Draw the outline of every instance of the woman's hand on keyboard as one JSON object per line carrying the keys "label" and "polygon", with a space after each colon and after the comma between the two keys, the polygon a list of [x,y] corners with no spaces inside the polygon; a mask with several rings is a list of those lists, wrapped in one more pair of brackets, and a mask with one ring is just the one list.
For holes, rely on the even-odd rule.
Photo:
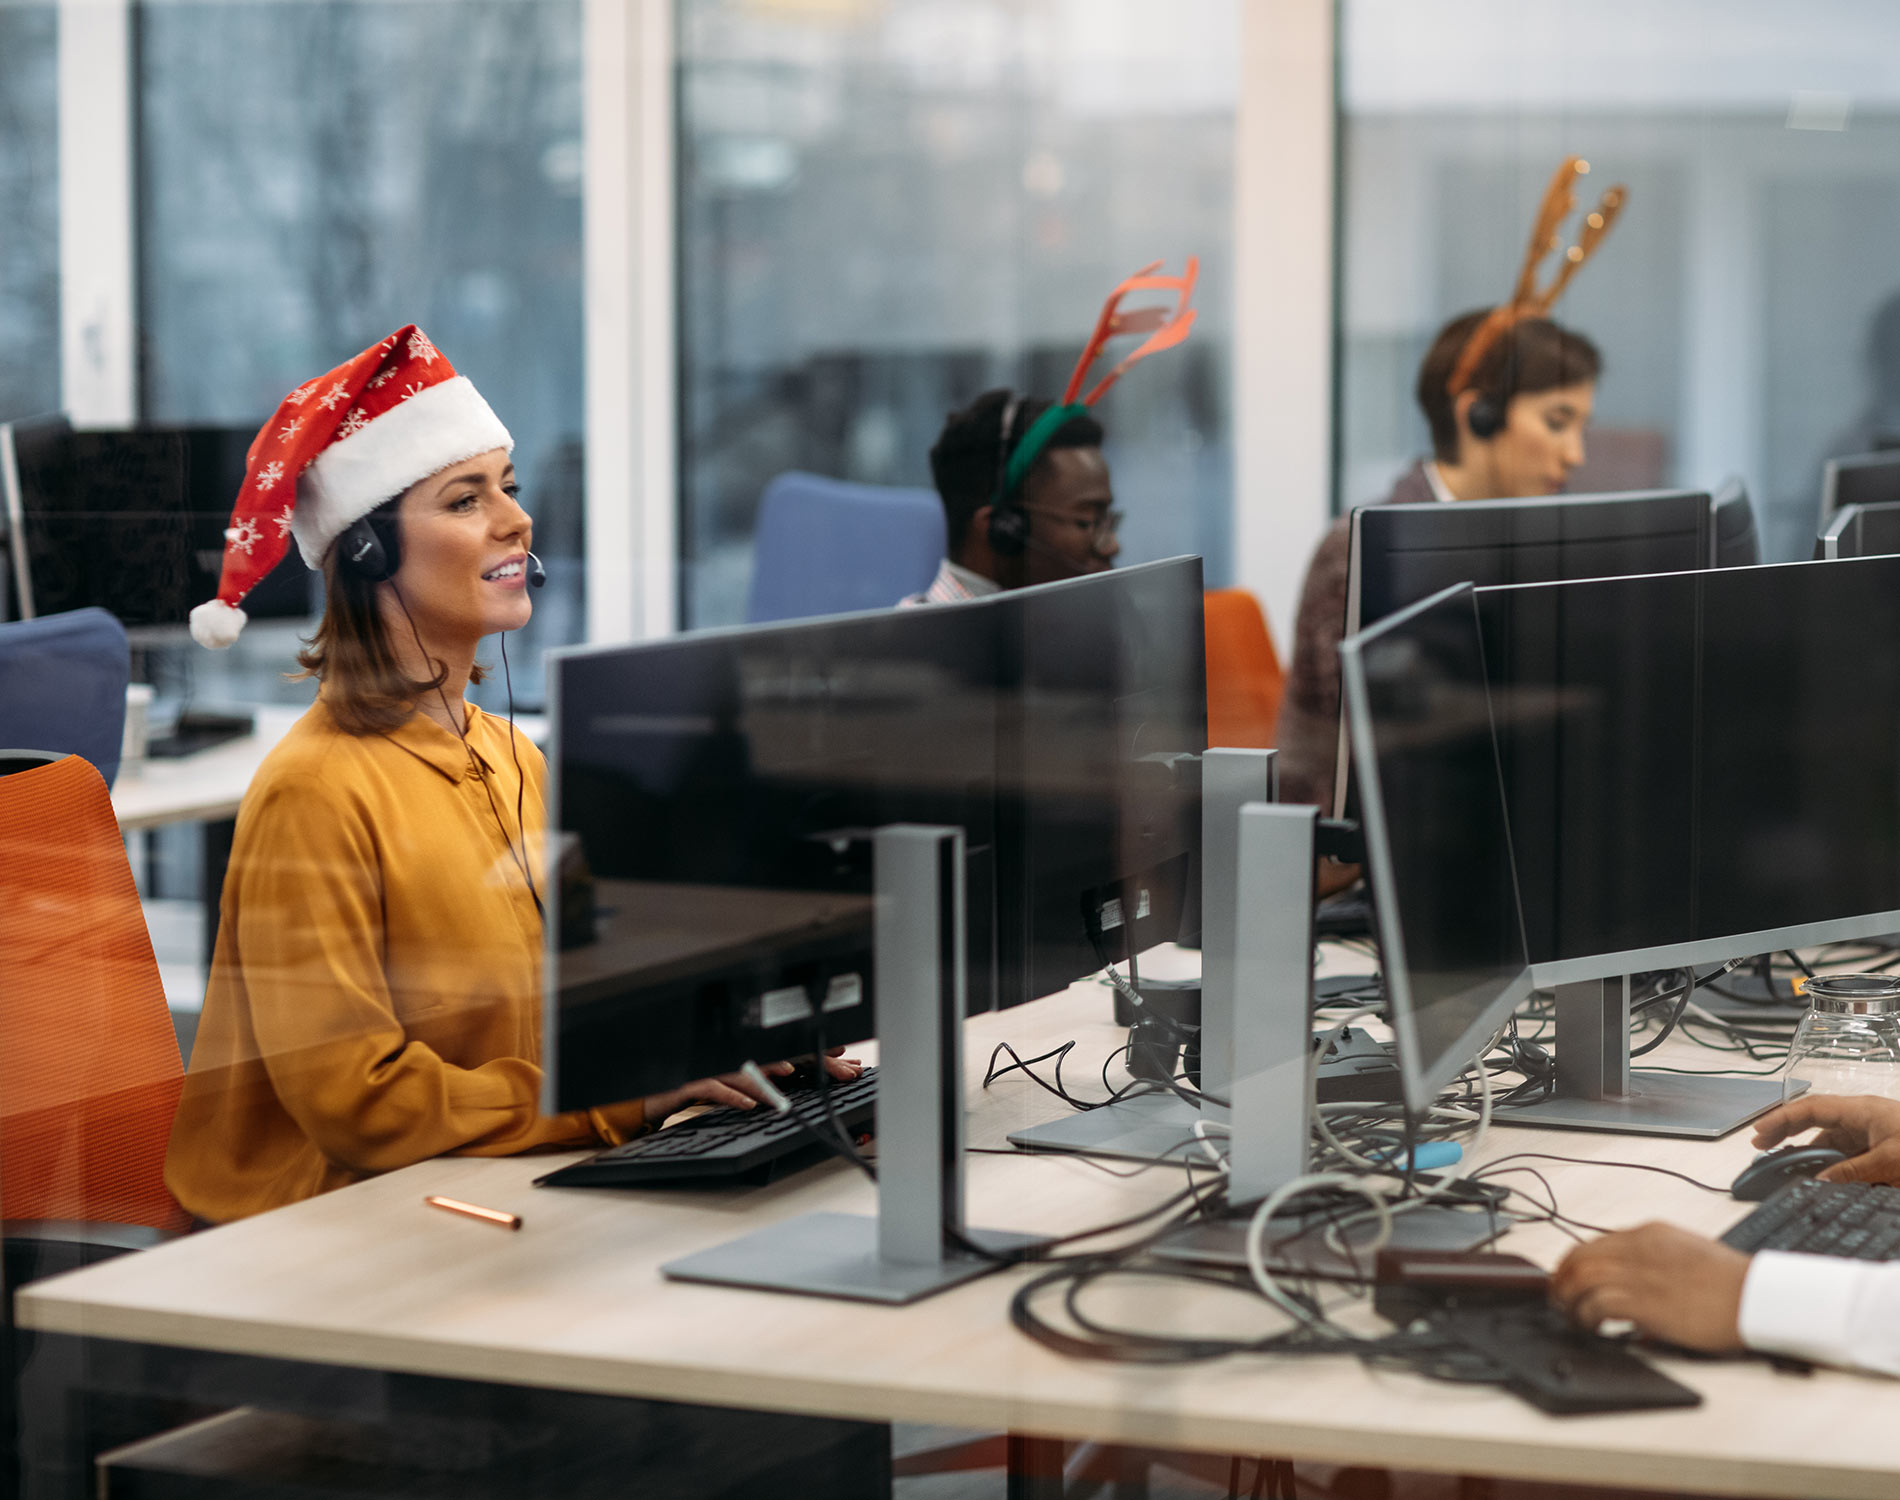
{"label": "woman's hand on keyboard", "polygon": [[1592,1331],[1610,1320],[1632,1322],[1640,1332],[1684,1347],[1714,1352],[1732,1352],[1742,1347],[1738,1316],[1750,1258],[1738,1251],[1671,1225],[1652,1223],[1630,1231],[1609,1234],[1572,1250],[1553,1274],[1550,1287],[1551,1300],[1577,1324]]}
{"label": "woman's hand on keyboard", "polygon": [[[734,1073],[697,1080],[661,1094],[647,1096],[643,1103],[646,1121],[657,1125],[689,1104],[705,1103],[749,1110],[755,1107],[764,1097],[742,1073]],[[775,1079],[790,1075],[795,1069],[789,1061],[763,1065],[762,1071]]]}
{"label": "woman's hand on keyboard", "polygon": [[1807,1095],[1775,1108],[1756,1122],[1755,1147],[1764,1150],[1812,1128],[1820,1132],[1810,1144],[1841,1151],[1848,1159],[1819,1172],[1820,1180],[1900,1185],[1900,1101],[1877,1096]]}

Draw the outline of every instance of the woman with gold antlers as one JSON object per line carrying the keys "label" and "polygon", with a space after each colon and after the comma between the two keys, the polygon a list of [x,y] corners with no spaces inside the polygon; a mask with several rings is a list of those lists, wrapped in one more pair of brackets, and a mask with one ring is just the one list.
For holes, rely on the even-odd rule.
{"label": "woman with gold antlers", "polygon": [[[1557,494],[1584,457],[1583,432],[1591,414],[1601,358],[1591,341],[1549,319],[1549,310],[1610,230],[1628,195],[1622,186],[1612,187],[1585,219],[1577,243],[1563,250],[1560,226],[1573,209],[1575,180],[1589,170],[1586,162],[1571,156],[1560,165],[1546,190],[1515,288],[1506,303],[1462,314],[1442,327],[1420,366],[1415,395],[1431,430],[1433,453],[1401,476],[1385,503],[1420,503]],[[1309,567],[1297,615],[1295,644],[1279,724],[1279,772],[1283,798],[1331,810],[1340,695],[1337,649],[1346,615],[1349,518],[1341,517],[1323,539]],[[1539,267],[1553,251],[1561,251],[1559,269],[1546,287],[1536,286]],[[1337,874],[1321,883],[1334,888],[1345,882]]]}

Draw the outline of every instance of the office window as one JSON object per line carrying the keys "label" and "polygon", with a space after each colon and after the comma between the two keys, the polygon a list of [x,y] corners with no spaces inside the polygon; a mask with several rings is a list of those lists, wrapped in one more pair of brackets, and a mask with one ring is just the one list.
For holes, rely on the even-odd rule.
{"label": "office window", "polygon": [[6,227],[0,234],[0,421],[55,410],[59,406],[60,374],[58,287],[57,118],[56,72],[57,18],[53,3],[0,4],[0,143],[0,224]]}
{"label": "office window", "polygon": [[[407,322],[418,322],[483,393],[516,437],[515,459],[550,584],[535,596],[535,621],[512,645],[516,690],[524,703],[541,698],[540,649],[576,640],[583,629],[580,0],[422,0],[397,6],[366,0],[229,1],[143,6],[139,64],[141,306],[144,416],[156,422],[259,424],[290,389]],[[254,671],[248,688],[267,696],[277,665]],[[499,672],[481,700],[499,702]],[[198,657],[200,677],[223,669]]]}
{"label": "office window", "polygon": [[1900,271],[1891,252],[1900,228],[1900,84],[1884,62],[1900,45],[1900,10],[1863,0],[1822,0],[1795,8],[1769,0],[1681,0],[1663,7],[1626,0],[1452,0],[1422,8],[1401,0],[1342,0],[1342,506],[1382,497],[1393,477],[1428,445],[1410,390],[1419,358],[1444,319],[1507,294],[1543,184],[1566,152],[1590,159],[1589,200],[1615,180],[1629,183],[1632,198],[1614,234],[1559,305],[1558,318],[1595,338],[1607,358],[1589,463],[1572,488],[1715,483],[1731,472],[1747,478],[1769,560],[1810,555],[1823,458],[1900,440]]}
{"label": "office window", "polygon": [[1138,0],[896,0],[879,4],[681,0],[679,179],[683,615],[692,626],[740,619],[752,566],[751,535],[760,494],[774,474],[794,468],[878,484],[929,485],[928,452],[947,414],[986,389],[1007,384],[1055,398],[1109,288],[1148,261],[1202,256],[1201,319],[1187,348],[1146,363],[1101,405],[1127,560],[1204,552],[1211,582],[1225,582],[1229,547],[1232,144],[1239,18],[1237,0],[1181,0],[1161,22]]}

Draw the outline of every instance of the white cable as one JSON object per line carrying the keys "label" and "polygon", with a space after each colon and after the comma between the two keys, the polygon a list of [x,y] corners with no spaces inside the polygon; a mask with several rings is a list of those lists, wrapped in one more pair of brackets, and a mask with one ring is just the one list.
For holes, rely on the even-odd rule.
{"label": "white cable", "polygon": [[1265,1264],[1264,1245],[1266,1230],[1274,1212],[1293,1197],[1318,1187],[1336,1187],[1365,1196],[1380,1220],[1379,1232],[1366,1253],[1375,1255],[1391,1237],[1391,1213],[1382,1193],[1358,1176],[1341,1173],[1316,1173],[1299,1175],[1269,1194],[1254,1212],[1247,1229],[1245,1251],[1249,1272],[1262,1295],[1300,1322],[1316,1327],[1324,1321],[1281,1288]]}
{"label": "white cable", "polygon": [[1222,1157],[1207,1138],[1208,1129],[1217,1130],[1231,1137],[1231,1129],[1223,1123],[1198,1118],[1193,1125],[1193,1133],[1205,1153],[1216,1168],[1223,1172],[1229,1171],[1229,1163],[1226,1158]]}

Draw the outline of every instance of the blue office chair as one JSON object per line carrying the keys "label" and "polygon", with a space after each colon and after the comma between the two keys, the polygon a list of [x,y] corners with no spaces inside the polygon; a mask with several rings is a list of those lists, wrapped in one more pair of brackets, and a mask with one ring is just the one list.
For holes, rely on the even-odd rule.
{"label": "blue office chair", "polygon": [[772,479],[762,498],[754,543],[754,567],[746,618],[750,624],[890,606],[929,586],[945,553],[946,529],[942,503],[934,491],[866,485],[791,470]]}
{"label": "blue office chair", "polygon": [[0,624],[0,749],[33,750],[75,754],[93,764],[110,788],[119,770],[130,659],[126,634],[118,620],[104,609],[91,607],[26,621]]}

